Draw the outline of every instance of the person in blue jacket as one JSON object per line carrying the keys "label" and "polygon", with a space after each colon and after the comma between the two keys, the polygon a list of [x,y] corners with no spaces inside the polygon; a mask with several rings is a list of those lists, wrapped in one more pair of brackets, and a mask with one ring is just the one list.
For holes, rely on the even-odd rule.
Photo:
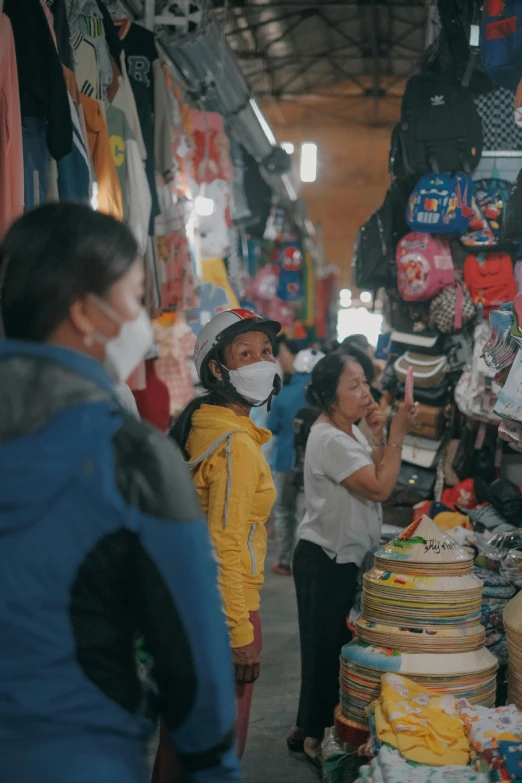
{"label": "person in blue jacket", "polygon": [[277,438],[273,448],[270,462],[277,491],[275,510],[275,528],[278,550],[278,560],[272,565],[272,570],[279,575],[292,575],[292,559],[295,543],[300,490],[299,484],[294,473],[295,461],[294,438],[294,420],[299,410],[306,406],[305,389],[311,378],[311,372],[316,363],[323,357],[322,353],[313,349],[305,349],[297,354],[294,363],[294,372],[287,385],[282,388],[278,396],[273,399],[271,410],[268,416],[266,426]]}
{"label": "person in blue jacket", "polygon": [[[183,780],[189,783],[237,783],[240,774],[234,747],[235,704],[228,635],[217,587],[217,570],[207,531],[190,478],[173,441],[123,411],[113,386],[124,381],[151,345],[151,326],[143,306],[144,271],[135,240],[125,226],[82,205],[48,203],[16,221],[0,245],[1,315],[6,339],[0,342],[0,780],[16,783],[144,783],[149,779],[144,748],[160,715],[182,762]],[[144,688],[137,674],[133,644],[139,635],[153,660],[153,690]]]}

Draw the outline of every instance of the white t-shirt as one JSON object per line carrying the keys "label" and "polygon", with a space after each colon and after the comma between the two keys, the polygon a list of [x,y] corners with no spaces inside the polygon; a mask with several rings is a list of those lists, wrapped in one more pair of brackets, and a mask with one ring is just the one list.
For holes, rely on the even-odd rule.
{"label": "white t-shirt", "polygon": [[375,551],[379,543],[382,524],[382,511],[380,505],[350,491],[341,485],[342,481],[363,467],[373,464],[370,445],[357,426],[352,427],[355,439],[328,423],[316,423],[311,429],[306,448],[304,474],[306,513],[298,529],[298,538],[312,542],[322,547],[326,554],[339,563],[352,562],[360,566],[369,551]]}

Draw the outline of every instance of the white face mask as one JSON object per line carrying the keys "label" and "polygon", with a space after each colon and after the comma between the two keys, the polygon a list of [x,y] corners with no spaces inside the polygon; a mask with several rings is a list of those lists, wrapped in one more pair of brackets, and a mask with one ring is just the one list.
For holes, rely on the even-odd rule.
{"label": "white face mask", "polygon": [[230,381],[237,391],[248,401],[254,403],[264,403],[270,396],[274,389],[274,382],[277,374],[277,365],[273,362],[262,361],[241,368],[238,370],[229,370]]}
{"label": "white face mask", "polygon": [[121,325],[119,333],[116,337],[110,339],[99,333],[95,333],[89,336],[105,344],[105,355],[104,366],[111,379],[117,384],[125,382],[130,375],[147,353],[153,344],[154,338],[150,320],[143,307],[137,318],[131,321],[124,320],[109,304],[93,294],[92,297],[108,317],[112,320]]}

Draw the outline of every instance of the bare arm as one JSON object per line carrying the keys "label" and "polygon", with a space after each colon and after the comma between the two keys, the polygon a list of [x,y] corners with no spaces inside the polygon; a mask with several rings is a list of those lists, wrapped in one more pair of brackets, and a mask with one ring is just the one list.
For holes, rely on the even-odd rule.
{"label": "bare arm", "polygon": [[410,429],[417,406],[401,404],[397,413],[394,417],[390,429],[390,440],[387,446],[376,445],[372,452],[373,466],[369,465],[359,469],[345,479],[341,484],[347,489],[369,500],[376,502],[385,501],[390,495],[395,487],[400,470],[403,439]]}

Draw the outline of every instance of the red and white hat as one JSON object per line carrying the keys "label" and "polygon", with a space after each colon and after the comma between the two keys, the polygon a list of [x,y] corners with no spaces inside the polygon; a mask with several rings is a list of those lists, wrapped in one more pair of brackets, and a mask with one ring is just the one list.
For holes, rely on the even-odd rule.
{"label": "red and white hat", "polygon": [[281,328],[281,323],[266,318],[246,309],[231,309],[219,313],[215,316],[201,329],[196,342],[194,354],[195,365],[200,379],[209,359],[213,358],[213,353],[219,345],[228,344],[239,334],[251,331],[261,331],[266,333],[273,342]]}

